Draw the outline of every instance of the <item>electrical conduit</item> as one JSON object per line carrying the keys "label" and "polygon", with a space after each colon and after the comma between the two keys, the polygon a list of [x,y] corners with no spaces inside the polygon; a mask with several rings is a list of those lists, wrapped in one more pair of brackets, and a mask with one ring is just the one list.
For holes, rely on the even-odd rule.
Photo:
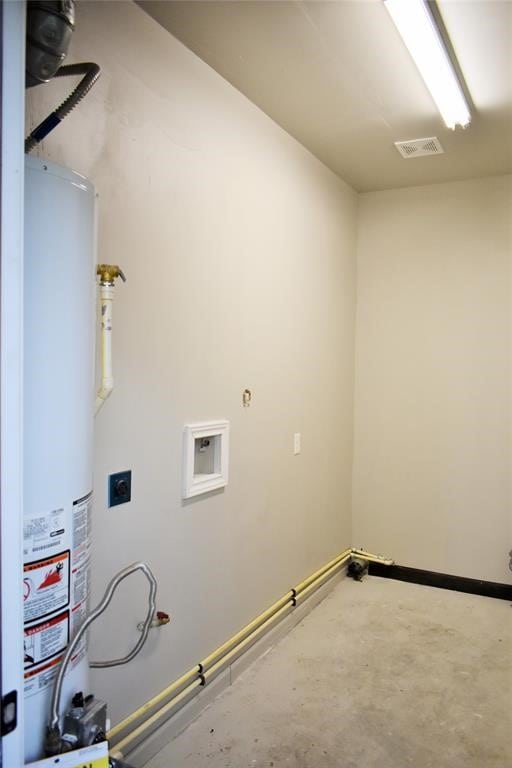
{"label": "electrical conduit", "polygon": [[97,81],[100,75],[100,69],[97,64],[90,62],[86,62],[61,66],[54,76],[58,78],[72,76],[83,75],[82,79],[72,92],[59,107],[58,107],[32,131],[25,141],[25,152],[29,153],[70,113],[87,94]]}

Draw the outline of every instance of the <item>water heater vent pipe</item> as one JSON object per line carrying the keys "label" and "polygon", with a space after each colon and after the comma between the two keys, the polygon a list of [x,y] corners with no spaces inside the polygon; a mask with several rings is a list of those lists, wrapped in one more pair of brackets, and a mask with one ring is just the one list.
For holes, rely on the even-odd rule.
{"label": "water heater vent pipe", "polygon": [[126,278],[120,267],[116,265],[99,264],[97,268],[97,274],[100,278],[101,320],[101,383],[95,400],[95,414],[97,414],[113,390],[114,385],[112,359],[112,316],[115,280],[118,276],[126,283]]}

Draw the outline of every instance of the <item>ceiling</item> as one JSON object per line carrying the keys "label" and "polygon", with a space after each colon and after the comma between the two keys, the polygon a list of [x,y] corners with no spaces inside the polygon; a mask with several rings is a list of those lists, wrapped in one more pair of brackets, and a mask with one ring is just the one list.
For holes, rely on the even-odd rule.
{"label": "ceiling", "polygon": [[[471,178],[512,172],[512,2],[491,0],[438,0],[438,7],[471,98],[472,121],[468,129],[447,130],[381,0],[279,0],[207,1],[139,0],[145,11],[225,78],[356,190],[364,191]],[[443,155],[403,159],[394,146],[395,141],[437,136],[445,151]]]}

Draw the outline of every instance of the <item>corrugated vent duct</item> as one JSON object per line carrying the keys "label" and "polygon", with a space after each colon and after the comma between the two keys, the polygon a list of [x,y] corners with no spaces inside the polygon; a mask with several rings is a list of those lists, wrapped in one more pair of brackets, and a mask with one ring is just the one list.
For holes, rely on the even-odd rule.
{"label": "corrugated vent duct", "polygon": [[394,143],[399,153],[406,159],[423,156],[432,155],[436,155],[444,153],[444,151],[437,137],[427,137],[429,138],[424,138],[405,141],[399,141]]}

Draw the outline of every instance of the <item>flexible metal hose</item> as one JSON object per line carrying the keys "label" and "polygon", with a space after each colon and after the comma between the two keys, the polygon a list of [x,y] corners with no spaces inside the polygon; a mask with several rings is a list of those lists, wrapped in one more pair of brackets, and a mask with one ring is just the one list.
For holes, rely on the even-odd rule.
{"label": "flexible metal hose", "polygon": [[[101,668],[114,666],[128,663],[139,653],[146,641],[156,608],[156,602],[157,582],[149,567],[145,563],[137,562],[125,568],[115,575],[108,585],[101,601],[97,607],[89,613],[80,628],[67,648],[58,671],[52,693],[47,741],[49,740],[53,745],[56,741],[55,736],[59,734],[59,722],[60,702],[63,683],[68,664],[79,642],[88,628],[106,609],[110,603],[115,591],[119,585],[126,577],[139,570],[143,572],[150,584],[148,600],[148,610],[140,638],[130,653],[124,657],[110,661],[96,662],[90,663],[90,667]],[[52,748],[51,753],[55,754]]]}
{"label": "flexible metal hose", "polygon": [[29,153],[70,113],[87,94],[99,78],[100,74],[100,68],[96,63],[87,62],[60,66],[54,77],[64,77],[82,75],[84,76],[72,92],[56,110],[55,110],[33,130],[25,140],[25,152]]}

